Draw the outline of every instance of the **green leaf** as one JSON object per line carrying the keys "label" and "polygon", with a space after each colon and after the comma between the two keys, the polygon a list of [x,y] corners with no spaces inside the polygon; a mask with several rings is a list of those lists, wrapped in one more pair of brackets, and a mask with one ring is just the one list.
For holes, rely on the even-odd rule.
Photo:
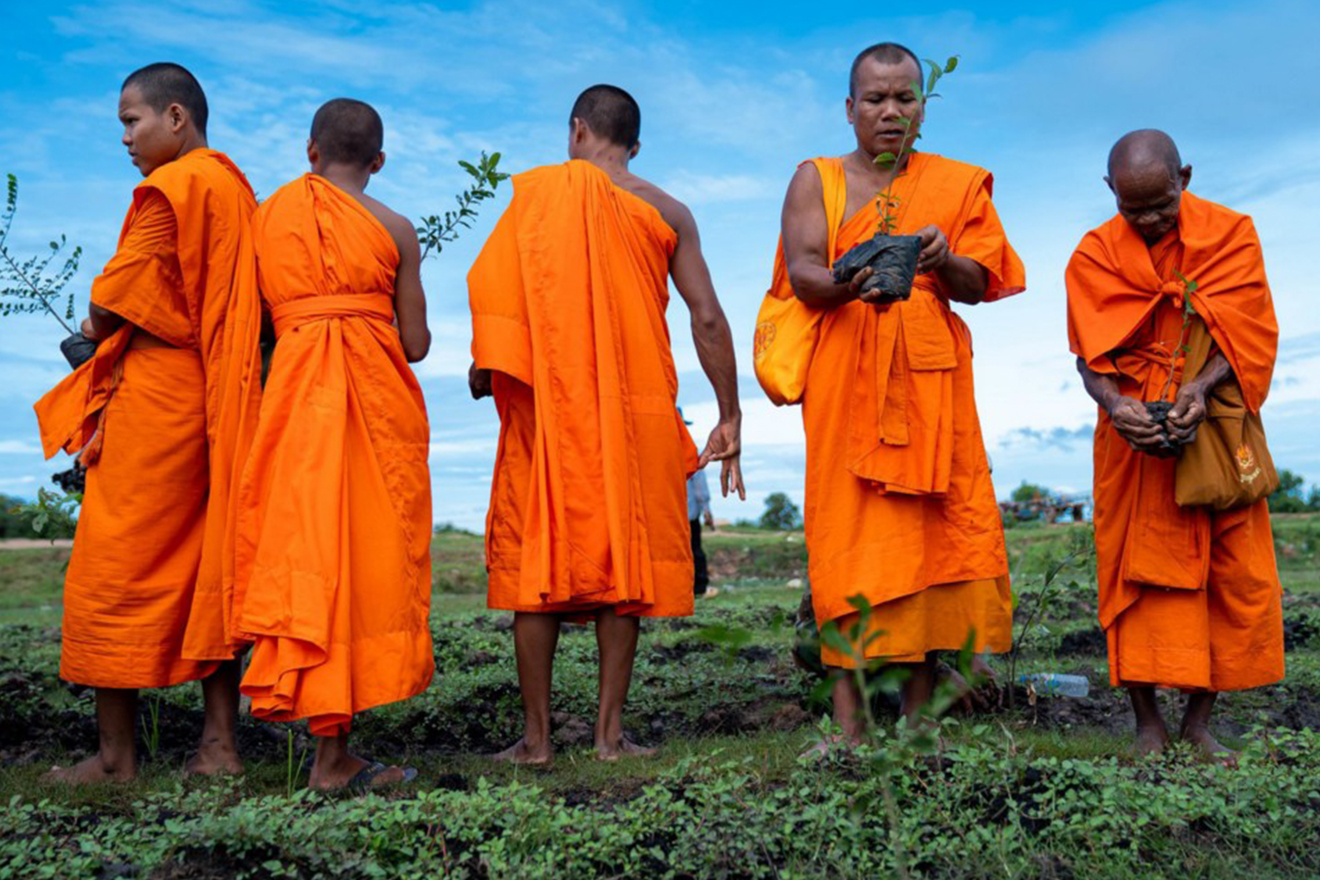
{"label": "green leaf", "polygon": [[884,153],[877,155],[873,161],[877,166],[892,165],[897,162],[897,156],[891,152],[884,152]]}
{"label": "green leaf", "polygon": [[960,56],[954,55],[948,59],[944,68],[944,74],[952,73],[958,66]]}

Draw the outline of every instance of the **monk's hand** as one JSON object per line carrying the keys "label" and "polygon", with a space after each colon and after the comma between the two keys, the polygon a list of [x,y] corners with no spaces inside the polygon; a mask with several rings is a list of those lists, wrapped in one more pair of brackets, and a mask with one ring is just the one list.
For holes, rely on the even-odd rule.
{"label": "monk's hand", "polygon": [[1186,444],[1193,442],[1196,438],[1198,426],[1207,416],[1207,392],[1201,384],[1193,380],[1183,384],[1177,395],[1174,406],[1169,412],[1166,422],[1170,439],[1177,443]]}
{"label": "monk's hand", "polygon": [[487,369],[478,369],[474,362],[469,369],[469,383],[470,393],[475,401],[492,395],[492,384],[491,371]]}
{"label": "monk's hand", "polygon": [[848,283],[848,288],[852,297],[867,303],[873,303],[884,301],[885,297],[882,291],[874,289],[869,291],[863,292],[862,288],[864,284],[874,273],[873,267],[867,266],[857,272]]}
{"label": "monk's hand", "polygon": [[948,263],[951,253],[947,237],[939,228],[930,224],[914,233],[921,239],[921,250],[919,254],[916,272],[921,274],[940,270]]}
{"label": "monk's hand", "polygon": [[80,327],[80,331],[84,337],[90,341],[99,341],[90,317],[82,319]]}
{"label": "monk's hand", "polygon": [[1169,456],[1169,451],[1162,446],[1165,435],[1163,430],[1150,416],[1144,404],[1140,401],[1130,397],[1119,395],[1107,409],[1115,428],[1123,439],[1135,450],[1162,457]]}
{"label": "monk's hand", "polygon": [[703,468],[712,461],[721,461],[720,483],[722,495],[727,497],[731,491],[736,491],[741,501],[746,498],[740,463],[741,445],[740,437],[741,425],[741,416],[736,416],[719,423],[711,433],[705,448],[699,457],[698,469]]}

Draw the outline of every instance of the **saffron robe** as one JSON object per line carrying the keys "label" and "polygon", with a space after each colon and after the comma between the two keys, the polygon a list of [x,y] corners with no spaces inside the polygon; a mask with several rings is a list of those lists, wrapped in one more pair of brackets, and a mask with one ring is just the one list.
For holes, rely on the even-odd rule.
{"label": "saffron robe", "polygon": [[364,205],[323,178],[309,173],[279,189],[257,210],[253,230],[261,292],[270,309],[278,338],[255,439],[241,485],[238,518],[238,598],[241,630],[255,642],[241,691],[252,698],[252,715],[272,722],[308,718],[313,735],[331,736],[348,730],[354,713],[419,694],[432,681],[434,662],[429,622],[431,513],[428,424],[422,391],[407,362],[394,321],[393,301],[399,253],[388,231]]}
{"label": "saffron robe", "polygon": [[669,265],[678,237],[652,205],[613,184],[606,173],[588,162],[576,160],[515,175],[513,202],[498,222],[468,276],[474,335],[472,349],[476,367],[495,371],[493,389],[501,426],[486,532],[489,608],[582,615],[607,606],[627,615],[674,616],[691,614],[693,566],[686,509],[686,477],[695,470],[697,452],[676,410],[677,380],[666,321]]}
{"label": "saffron robe", "polygon": [[[1266,500],[1218,514],[1205,507],[1179,507],[1174,498],[1175,459],[1157,458],[1132,449],[1115,430],[1107,413],[1100,410],[1094,438],[1094,508],[1100,621],[1107,634],[1111,683],[1156,685],[1218,691],[1250,688],[1280,680],[1284,673],[1281,591]],[[1144,401],[1158,400],[1172,370],[1171,398],[1182,381],[1181,335],[1184,285],[1178,274],[1197,283],[1191,302],[1239,381],[1247,407],[1257,413],[1265,400],[1273,371],[1278,332],[1259,242],[1250,218],[1186,192],[1182,195],[1177,228],[1150,247],[1120,215],[1084,236],[1066,270],[1070,348],[1094,371],[1114,376],[1121,394]]]}
{"label": "saffron robe", "polygon": [[[1005,651],[1010,647],[1012,604],[1002,526],[974,401],[970,332],[950,307],[933,273],[916,277],[910,300],[877,307],[853,300],[824,314],[802,401],[807,446],[805,520],[814,611],[821,627],[834,620],[847,637],[859,618],[851,600],[860,595],[872,608],[867,629],[850,653],[824,644],[822,661],[831,666],[855,666],[859,657],[916,663],[930,651],[962,648],[970,637],[975,650]],[[991,200],[992,178],[985,170],[931,154],[917,153],[893,187],[899,203],[896,233],[906,235],[933,224],[946,233],[952,253],[973,259],[988,271],[987,302],[1005,298],[1026,288],[1023,266],[1008,242]],[[876,232],[880,219],[874,202],[869,202],[839,227],[832,261]],[[826,203],[843,196],[846,178],[840,159],[818,159]],[[792,296],[781,250],[776,259],[775,288],[783,296]]]}
{"label": "saffron robe", "polygon": [[157,169],[137,186],[121,235],[119,249],[92,286],[91,301],[123,317],[127,322],[99,345],[95,356],[51,390],[35,406],[47,458],[60,449],[80,455],[89,472],[73,552],[65,580],[61,676],[80,684],[111,688],[159,687],[204,677],[241,646],[230,626],[233,534],[232,487],[255,423],[260,391],[259,305],[248,225],[257,203],[245,178],[227,156],[200,148]]}

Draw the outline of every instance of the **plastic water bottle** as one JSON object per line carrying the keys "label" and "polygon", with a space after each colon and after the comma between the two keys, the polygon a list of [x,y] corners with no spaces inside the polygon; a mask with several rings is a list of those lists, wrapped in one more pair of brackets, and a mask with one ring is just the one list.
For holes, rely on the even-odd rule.
{"label": "plastic water bottle", "polygon": [[1086,676],[1051,673],[1038,673],[1019,676],[1019,683],[1033,685],[1037,693],[1043,695],[1082,698],[1087,696],[1089,692],[1089,682]]}

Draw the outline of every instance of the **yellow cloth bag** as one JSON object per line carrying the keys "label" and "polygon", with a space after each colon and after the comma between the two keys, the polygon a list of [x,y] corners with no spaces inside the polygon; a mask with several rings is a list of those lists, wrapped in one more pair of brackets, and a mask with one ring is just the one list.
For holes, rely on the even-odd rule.
{"label": "yellow cloth bag", "polygon": [[[753,359],[756,376],[767,396],[777,405],[796,404],[801,402],[819,334],[819,327],[826,310],[806,305],[796,297],[788,277],[781,239],[777,247],[772,283],[758,312]],[[828,254],[833,258],[838,231],[843,220],[847,197],[846,178],[841,158],[823,157],[811,160],[821,177],[828,234]]]}

